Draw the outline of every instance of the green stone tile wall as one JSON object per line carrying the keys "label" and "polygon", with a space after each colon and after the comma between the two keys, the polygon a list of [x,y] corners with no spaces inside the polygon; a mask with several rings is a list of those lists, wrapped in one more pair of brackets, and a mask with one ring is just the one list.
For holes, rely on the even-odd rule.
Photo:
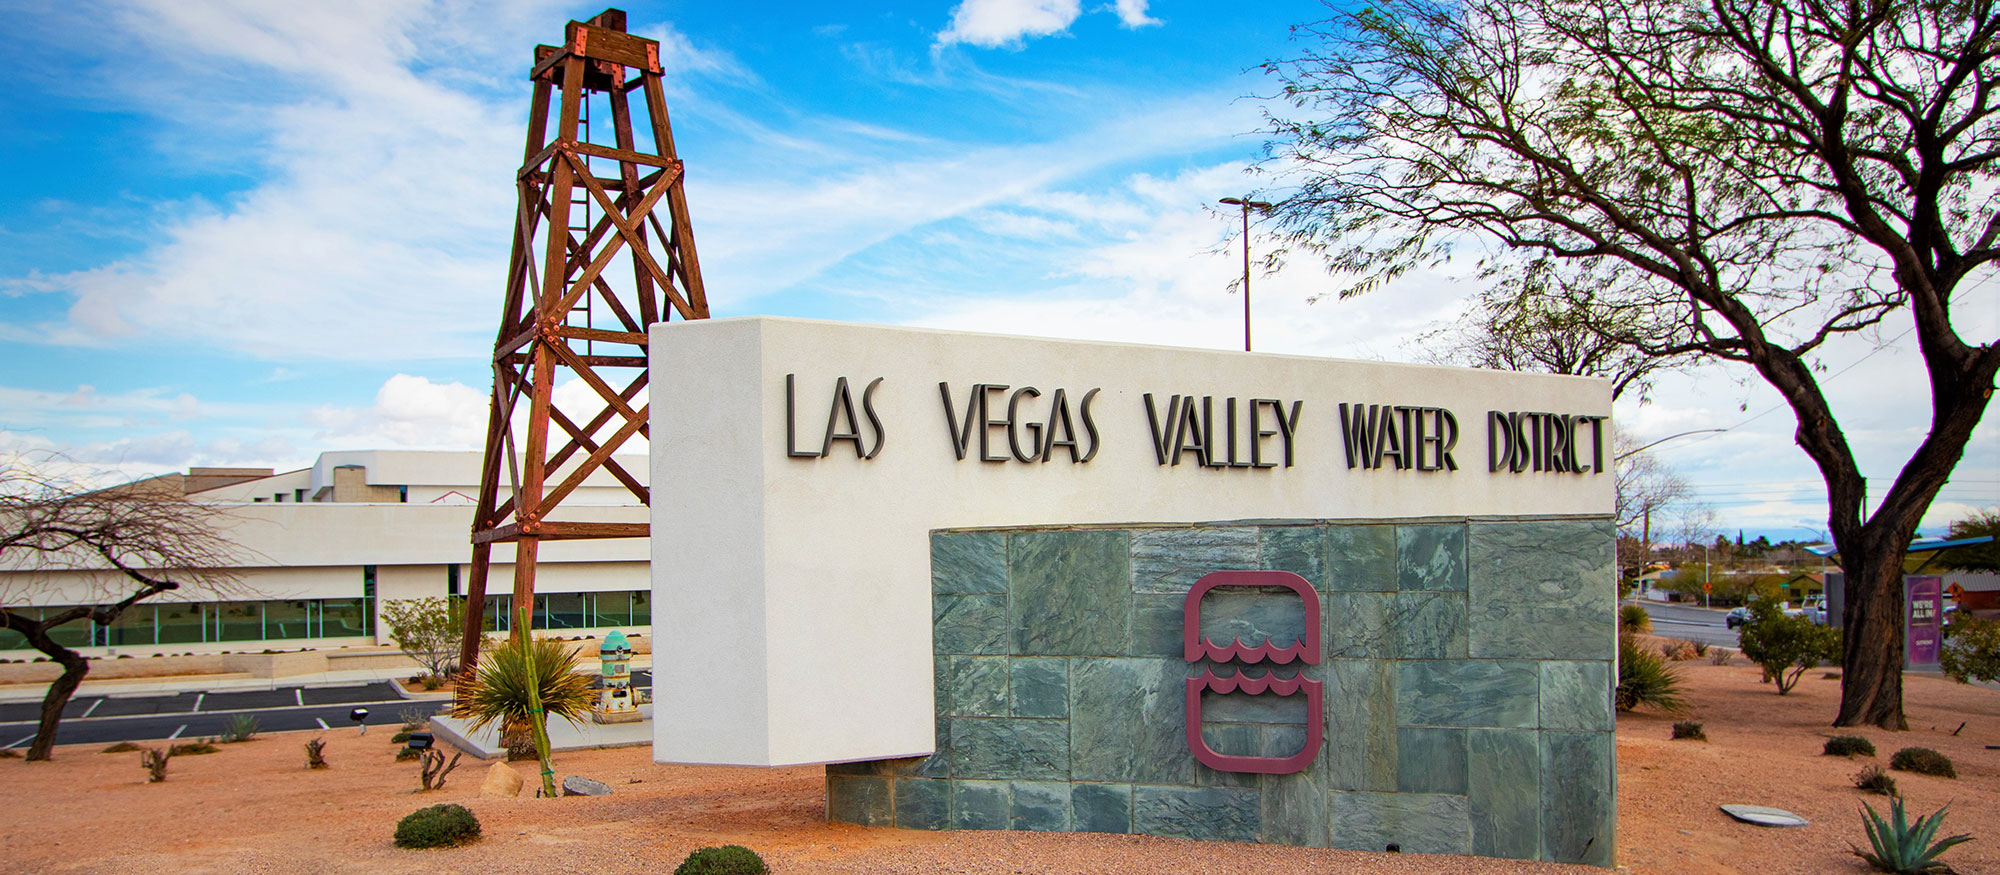
{"label": "green stone tile wall", "polygon": [[[1385,522],[1265,521],[1197,526],[949,531],[932,534],[937,753],[929,757],[828,766],[828,817],[832,821],[918,829],[1000,829],[1107,832],[1402,852],[1469,854],[1612,866],[1615,810],[1611,693],[1614,647],[1613,530],[1606,520],[1570,518]],[[1324,660],[1298,670],[1325,684],[1323,749],[1305,772],[1280,776],[1216,772],[1195,762],[1185,739],[1184,679],[1209,668],[1226,676],[1237,667],[1182,660],[1183,597],[1195,581],[1212,570],[1293,570],[1321,592]],[[1203,737],[1220,753],[1285,757],[1306,741],[1305,698],[1234,694],[1205,697]],[[1218,641],[1297,640],[1303,617],[1291,593],[1222,590],[1203,599],[1203,632]]]}

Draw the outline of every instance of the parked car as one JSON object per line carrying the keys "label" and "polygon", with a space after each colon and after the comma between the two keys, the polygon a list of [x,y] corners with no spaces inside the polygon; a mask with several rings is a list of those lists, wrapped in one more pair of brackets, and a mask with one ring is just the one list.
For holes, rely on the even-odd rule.
{"label": "parked car", "polygon": [[1748,607],[1737,607],[1728,612],[1725,618],[1725,624],[1728,630],[1735,630],[1746,623],[1750,614]]}

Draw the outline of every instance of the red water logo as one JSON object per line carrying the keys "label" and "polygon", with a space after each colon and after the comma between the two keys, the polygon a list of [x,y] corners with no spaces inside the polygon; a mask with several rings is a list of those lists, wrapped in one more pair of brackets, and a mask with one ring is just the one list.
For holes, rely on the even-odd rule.
{"label": "red water logo", "polygon": [[[1297,674],[1290,678],[1280,677],[1269,667],[1261,677],[1247,677],[1244,666],[1257,665],[1319,664],[1321,659],[1321,609],[1316,590],[1301,576],[1287,571],[1217,571],[1204,576],[1189,591],[1184,606],[1184,658],[1191,663],[1204,660],[1239,663],[1237,675],[1219,678],[1210,670],[1186,680],[1187,741],[1196,761],[1218,771],[1269,774],[1290,774],[1303,770],[1317,755],[1323,739],[1323,683]],[[1307,700],[1307,740],[1301,750],[1287,757],[1241,756],[1218,753],[1209,747],[1203,735],[1202,692],[1290,696],[1303,693]],[[1305,625],[1300,639],[1287,647],[1268,640],[1250,646],[1235,638],[1224,647],[1201,635],[1201,601],[1206,594],[1219,588],[1263,588],[1285,587],[1299,596]]]}

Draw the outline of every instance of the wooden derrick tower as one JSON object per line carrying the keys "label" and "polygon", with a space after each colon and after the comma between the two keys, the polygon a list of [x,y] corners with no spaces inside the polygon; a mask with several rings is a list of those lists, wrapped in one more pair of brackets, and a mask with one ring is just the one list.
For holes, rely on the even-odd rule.
{"label": "wooden derrick tower", "polygon": [[[467,590],[462,671],[476,666],[493,544],[514,543],[513,606],[532,609],[540,543],[549,540],[648,537],[649,523],[565,519],[561,502],[599,471],[616,479],[643,505],[650,505],[648,488],[612,456],[635,436],[647,435],[647,406],[638,400],[648,380],[647,326],[661,320],[709,317],[662,84],[659,43],[627,33],[625,12],[612,8],[586,22],[569,21],[562,46],[537,46],[524,161],[516,177],[518,200],[501,320],[492,359],[493,383]],[[595,394],[585,416],[555,409],[551,390],[566,374],[580,378]],[[646,114],[641,128],[633,126],[631,94],[642,92]],[[512,633],[527,634],[517,619]]]}

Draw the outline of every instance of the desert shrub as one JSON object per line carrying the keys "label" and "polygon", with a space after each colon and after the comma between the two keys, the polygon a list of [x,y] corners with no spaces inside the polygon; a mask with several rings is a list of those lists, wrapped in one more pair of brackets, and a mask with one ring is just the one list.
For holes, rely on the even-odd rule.
{"label": "desert shrub", "polygon": [[1707,741],[1702,723],[1693,721],[1677,721],[1672,728],[1672,738],[1677,740],[1681,739]]}
{"label": "desert shrub", "polygon": [[1955,767],[1948,757],[1932,749],[1919,747],[1909,747],[1897,751],[1891,758],[1890,767],[1896,770],[1956,779]]}
{"label": "desert shrub", "polygon": [[439,675],[425,675],[418,681],[425,691],[436,691],[442,687],[443,681]]}
{"label": "desert shrub", "polygon": [[107,747],[100,751],[102,753],[125,753],[138,751],[143,748],[130,742],[118,742]]}
{"label": "desert shrub", "polygon": [[1939,651],[1939,666],[1943,673],[1962,683],[1977,680],[1989,682],[2000,679],[2000,624],[1968,615],[1959,617],[1953,621],[1950,634]]}
{"label": "desert shrub", "polygon": [[769,871],[759,855],[745,847],[737,845],[701,848],[691,853],[674,871],[674,875],[763,875]]}
{"label": "desert shrub", "polygon": [[1684,640],[1675,640],[1667,643],[1663,649],[1663,655],[1674,661],[1687,661],[1695,658],[1696,654],[1692,642]]}
{"label": "desert shrub", "polygon": [[205,741],[197,741],[172,745],[169,752],[173,756],[214,754],[219,751],[213,744]]}
{"label": "desert shrub", "polygon": [[5,749],[0,749],[0,759],[14,759],[21,758],[19,751],[10,748]]}
{"label": "desert shrub", "polygon": [[1854,853],[1881,871],[1893,873],[1916,873],[1951,871],[1949,867],[1937,859],[1942,853],[1954,846],[1971,840],[1971,836],[1962,834],[1931,841],[1941,825],[1948,805],[1927,816],[1918,816],[1914,823],[1907,821],[1902,797],[1891,795],[1891,818],[1886,820],[1864,803],[1864,825],[1871,847],[1870,852],[1855,848]]}
{"label": "desert shrub", "polygon": [[1804,672],[1819,665],[1824,661],[1840,657],[1839,632],[1831,627],[1816,625],[1804,617],[1786,615],[1775,600],[1764,599],[1751,603],[1750,616],[1738,634],[1743,655],[1764,668],[1767,676],[1777,684],[1779,694],[1786,694],[1795,686]]}
{"label": "desert shrub", "polygon": [[1708,642],[1689,639],[1684,642],[1693,649],[1696,658],[1704,658],[1709,656],[1712,645]]}
{"label": "desert shrub", "polygon": [[308,741],[304,745],[308,759],[307,764],[307,769],[328,769],[328,764],[324,758],[323,754],[325,743],[324,739],[317,737]]}
{"label": "desert shrub", "polygon": [[170,759],[174,755],[172,749],[164,751],[157,748],[142,750],[140,759],[142,766],[148,773],[148,783],[165,782]]}
{"label": "desert shrub", "polygon": [[397,762],[413,761],[421,757],[422,752],[414,748],[408,747],[404,747],[397,751],[395,758]]}
{"label": "desert shrub", "polygon": [[1859,772],[1854,779],[1855,786],[1859,789],[1881,795],[1893,796],[1897,793],[1895,780],[1880,765],[1869,765]]}
{"label": "desert shrub", "polygon": [[402,730],[406,732],[413,732],[421,730],[426,724],[430,718],[430,714],[421,708],[405,708],[400,710],[398,714]]}
{"label": "desert shrub", "polygon": [[1614,699],[1617,710],[1630,711],[1639,706],[1648,706],[1667,713],[1677,713],[1685,707],[1679,695],[1680,678],[1674,668],[1656,651],[1641,646],[1630,636],[1621,636],[1619,644],[1619,677]]}
{"label": "desert shrub", "polygon": [[223,743],[237,743],[250,741],[260,730],[259,723],[255,715],[247,714],[238,714],[231,717],[224,731],[219,737]]}
{"label": "desert shrub", "polygon": [[457,846],[480,838],[480,825],[475,815],[462,805],[446,803],[420,809],[400,820],[395,828],[394,841],[397,846],[407,848],[428,848]]}
{"label": "desert shrub", "polygon": [[1833,756],[1849,756],[1862,755],[1872,757],[1878,753],[1870,740],[1864,737],[1856,736],[1834,736],[1826,740],[1822,755]]}
{"label": "desert shrub", "polygon": [[1650,616],[1643,606],[1635,605],[1627,605],[1620,608],[1619,613],[1619,629],[1622,634],[1649,633],[1652,627]]}
{"label": "desert shrub", "polygon": [[394,744],[403,744],[407,742],[411,736],[411,732],[407,731],[400,731],[392,735],[390,741]]}
{"label": "desert shrub", "polygon": [[1710,654],[1709,659],[1711,664],[1721,666],[1725,666],[1730,664],[1734,655],[1734,651],[1725,647],[1716,647]]}

